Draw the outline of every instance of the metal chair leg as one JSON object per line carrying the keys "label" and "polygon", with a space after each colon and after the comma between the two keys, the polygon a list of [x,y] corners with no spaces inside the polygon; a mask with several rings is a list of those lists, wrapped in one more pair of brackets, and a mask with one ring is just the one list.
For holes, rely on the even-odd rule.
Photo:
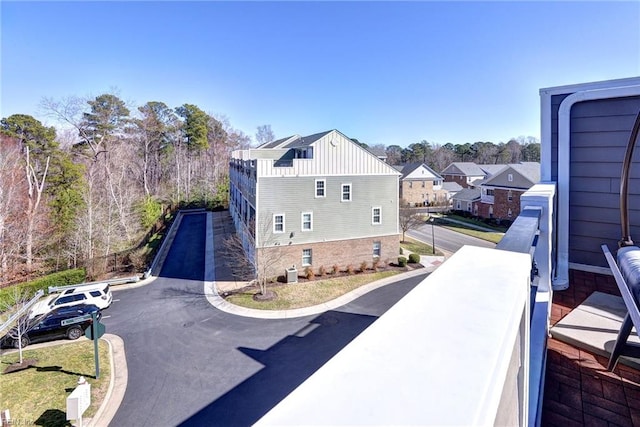
{"label": "metal chair leg", "polygon": [[631,317],[629,313],[627,313],[623,321],[618,334],[615,345],[612,351],[610,356],[609,361],[607,368],[608,371],[612,371],[614,370],[619,358],[622,354],[622,350],[626,345],[627,340],[631,332],[633,327],[633,323]]}

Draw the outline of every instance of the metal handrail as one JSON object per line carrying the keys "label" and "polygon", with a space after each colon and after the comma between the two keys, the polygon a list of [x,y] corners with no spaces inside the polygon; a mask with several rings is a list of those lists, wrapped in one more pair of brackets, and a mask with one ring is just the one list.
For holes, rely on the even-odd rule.
{"label": "metal handrail", "polygon": [[627,146],[621,174],[620,199],[620,211],[621,219],[622,237],[619,243],[619,247],[630,246],[635,245],[631,238],[628,205],[628,193],[630,170],[634,149],[640,133],[640,111],[639,111],[634,124]]}
{"label": "metal handrail", "polygon": [[130,283],[134,283],[140,280],[140,276],[133,276],[129,277],[109,279],[100,281],[91,282],[87,282],[73,285],[53,286],[48,286],[48,293],[60,292],[65,290],[72,289],[80,287],[85,287],[103,285],[113,285]]}

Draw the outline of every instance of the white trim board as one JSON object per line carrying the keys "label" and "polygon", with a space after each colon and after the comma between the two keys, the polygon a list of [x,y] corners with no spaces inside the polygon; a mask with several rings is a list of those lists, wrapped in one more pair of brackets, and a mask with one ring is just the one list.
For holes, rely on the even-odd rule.
{"label": "white trim board", "polygon": [[557,201],[558,205],[555,229],[557,234],[556,263],[556,270],[554,280],[554,289],[564,289],[568,288],[569,252],[569,192],[570,170],[570,145],[571,129],[570,116],[573,105],[580,102],[604,99],[612,99],[633,96],[640,96],[640,77],[623,79],[543,89],[540,90],[541,102],[541,181],[550,181],[552,177],[551,162],[552,155],[551,95],[568,94],[560,105],[558,113],[558,142]]}

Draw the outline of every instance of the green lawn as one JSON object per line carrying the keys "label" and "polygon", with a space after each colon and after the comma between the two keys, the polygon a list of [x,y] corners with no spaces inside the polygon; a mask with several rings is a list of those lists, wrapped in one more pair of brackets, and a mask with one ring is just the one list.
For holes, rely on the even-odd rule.
{"label": "green lawn", "polygon": [[462,225],[450,223],[446,225],[440,225],[440,227],[446,228],[453,231],[463,234],[479,238],[483,240],[489,241],[494,243],[498,243],[504,235],[504,233],[498,232],[486,232],[468,228]]}
{"label": "green lawn", "polygon": [[242,292],[228,296],[226,300],[231,303],[243,307],[266,310],[280,310],[307,307],[326,302],[334,299],[370,282],[398,274],[398,270],[390,270],[373,273],[359,274],[323,279],[318,278],[310,281],[291,284],[269,284],[268,289],[276,292],[277,298],[270,301],[253,301],[253,295],[257,292],[257,288],[252,288]]}
{"label": "green lawn", "polygon": [[11,418],[19,425],[70,426],[66,419],[66,399],[76,386],[79,377],[83,375],[91,385],[91,405],[84,414],[84,417],[93,417],[105,397],[110,381],[110,360],[107,343],[103,340],[99,341],[100,364],[100,378],[95,380],[94,346],[92,341],[84,340],[33,350],[26,348],[23,352],[23,359],[35,359],[33,366],[19,371],[3,373],[7,367],[18,360],[18,353],[3,354],[0,359],[0,410],[10,409]]}
{"label": "green lawn", "polygon": [[[419,254],[420,255],[433,255],[433,247],[430,245],[414,239],[409,237],[406,237],[404,242],[400,243],[401,248],[405,249],[410,252]],[[437,256],[441,256],[444,254],[436,248],[435,255]]]}

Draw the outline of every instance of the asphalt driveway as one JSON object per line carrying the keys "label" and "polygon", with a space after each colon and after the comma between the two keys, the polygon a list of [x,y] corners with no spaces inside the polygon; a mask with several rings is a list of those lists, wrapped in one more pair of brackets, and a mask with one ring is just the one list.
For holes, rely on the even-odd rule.
{"label": "asphalt driveway", "polygon": [[206,213],[185,215],[159,277],[147,286],[114,292],[115,301],[105,314],[106,331],[123,337],[129,373],[127,389],[122,403],[111,425],[116,426],[172,426],[251,425],[307,378],[422,280],[424,276],[413,277],[376,290],[338,309],[313,316],[291,319],[267,320],[235,316],[218,310],[210,305],[204,295],[204,257]]}

